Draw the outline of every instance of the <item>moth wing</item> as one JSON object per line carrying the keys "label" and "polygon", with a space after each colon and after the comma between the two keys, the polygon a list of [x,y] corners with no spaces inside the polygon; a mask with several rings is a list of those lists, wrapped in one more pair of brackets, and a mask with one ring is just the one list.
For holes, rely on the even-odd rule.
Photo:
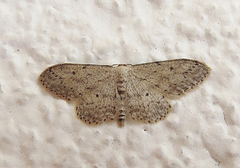
{"label": "moth wing", "polygon": [[76,111],[77,118],[87,123],[88,124],[102,124],[100,123],[105,122],[116,119],[116,108],[118,101],[117,103],[116,89],[115,82],[110,78],[106,78],[104,84],[98,84],[95,88],[86,90],[87,91],[83,92],[81,97],[77,100]]}
{"label": "moth wing", "polygon": [[40,83],[49,91],[55,94],[56,96],[66,100],[73,100],[79,98],[85,90],[93,89],[97,87],[95,86],[101,85],[105,85],[105,80],[110,78],[111,79],[115,78],[114,77],[114,73],[112,73],[112,66],[102,65],[77,64],[59,64],[48,68],[44,71],[42,73],[39,78]]}
{"label": "moth wing", "polygon": [[156,62],[143,64],[133,65],[132,69],[134,76],[155,86],[156,90],[163,95],[168,98],[173,99],[177,98],[183,95],[184,93],[193,89],[204,81],[204,79],[208,76],[210,72],[210,68],[206,65],[200,62],[195,60],[183,59],[175,59],[177,60],[172,60]]}
{"label": "moth wing", "polygon": [[147,82],[133,76],[132,76],[130,80],[128,81],[127,100],[127,110],[128,110],[131,117],[135,120],[139,120],[145,122],[152,123],[157,122],[164,119],[167,116],[171,109],[171,107],[167,100],[165,99],[163,95],[155,90],[155,86],[150,83]]}

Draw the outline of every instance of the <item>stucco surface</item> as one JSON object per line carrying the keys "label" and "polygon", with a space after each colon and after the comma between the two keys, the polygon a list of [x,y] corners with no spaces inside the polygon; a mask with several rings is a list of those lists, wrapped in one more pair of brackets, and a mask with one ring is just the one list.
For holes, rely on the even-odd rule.
{"label": "stucco surface", "polygon": [[[76,0],[65,1],[61,0],[44,1],[30,0],[0,0],[0,7],[0,143],[0,167],[7,168],[18,167],[22,168],[29,167],[69,167],[121,168],[125,167],[190,168],[204,168],[209,167],[238,168],[240,164],[240,86],[240,62],[239,58],[240,48],[239,36],[240,32],[240,1],[226,1],[192,1],[182,0],[178,1],[136,0],[121,1],[117,0],[94,1]],[[39,74],[46,68],[54,64],[67,62],[85,64],[106,64],[110,65],[122,63],[135,64],[179,58],[195,59],[205,63],[213,70],[210,77],[198,88],[180,99],[172,101],[173,111],[164,121],[153,124],[146,124],[129,122],[122,128],[118,127],[116,122],[103,124],[96,127],[86,125],[75,117],[74,104],[54,97],[41,87],[38,81]]]}

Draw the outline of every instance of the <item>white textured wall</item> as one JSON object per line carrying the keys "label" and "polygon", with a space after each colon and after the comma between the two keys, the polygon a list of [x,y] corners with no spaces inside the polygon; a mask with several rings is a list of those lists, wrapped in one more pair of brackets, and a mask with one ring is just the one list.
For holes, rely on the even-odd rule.
{"label": "white textured wall", "polygon": [[[240,36],[240,1],[235,0],[223,1],[216,0],[206,1],[171,0],[167,1],[159,0],[94,0],[65,0],[0,0],[0,168],[27,167],[91,167],[100,168],[104,167],[115,168],[131,167],[182,168],[214,168],[218,167],[231,168],[240,167],[240,67]],[[39,74],[46,68],[54,64],[67,62],[105,64],[128,63],[132,64],[178,58],[190,58],[204,62],[212,68],[212,74],[200,87],[178,100],[172,102],[173,110],[167,119],[156,124],[126,123],[125,127],[119,128],[115,122],[94,127],[90,127],[84,124],[75,117],[74,105],[54,97],[43,89],[37,81]]]}

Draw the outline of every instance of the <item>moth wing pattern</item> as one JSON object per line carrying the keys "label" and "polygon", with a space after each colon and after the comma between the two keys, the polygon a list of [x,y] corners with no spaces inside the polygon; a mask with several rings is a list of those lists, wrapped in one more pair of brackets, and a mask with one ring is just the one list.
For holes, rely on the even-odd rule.
{"label": "moth wing pattern", "polygon": [[204,79],[208,77],[210,73],[211,69],[206,65],[200,62],[195,60],[183,59],[178,59],[174,60],[171,60],[155,62],[143,64],[138,64],[133,66],[133,72],[136,77],[142,80],[145,80],[155,86],[155,90],[160,93],[166,97],[171,99],[175,99],[181,97],[185,93],[195,88],[204,81]]}
{"label": "moth wing pattern", "polygon": [[147,123],[152,123],[157,122],[164,119],[169,113],[171,109],[171,107],[168,101],[169,100],[166,100],[162,94],[155,91],[155,86],[152,84],[144,80],[139,79],[132,76],[128,83],[127,104],[127,108],[131,117],[135,120],[141,121]]}
{"label": "moth wing pattern", "polygon": [[[58,64],[48,68],[44,71],[42,73],[39,78],[40,83],[49,91],[56,95],[58,97],[69,101],[72,100],[78,99],[82,94],[85,90],[88,90],[96,88],[96,86],[103,84],[104,84],[104,81],[108,78],[113,78],[113,76],[111,72],[112,68],[111,66],[106,65],[102,66],[98,65],[80,64]],[[101,75],[104,74],[106,75]]]}
{"label": "moth wing pattern", "polygon": [[82,95],[77,101],[76,108],[76,112],[77,118],[78,118],[88,124],[99,124],[116,119],[116,108],[117,104],[116,93],[115,84],[111,78],[107,78],[106,80],[105,78],[106,85],[99,85],[95,88],[91,90],[86,90]]}

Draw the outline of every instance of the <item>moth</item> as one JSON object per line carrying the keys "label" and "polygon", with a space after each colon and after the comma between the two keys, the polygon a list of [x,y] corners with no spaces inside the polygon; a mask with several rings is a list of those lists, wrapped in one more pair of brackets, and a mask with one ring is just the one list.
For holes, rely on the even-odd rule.
{"label": "moth", "polygon": [[205,64],[195,60],[183,59],[174,59],[176,60],[171,60],[132,65],[128,64],[122,64],[110,66],[106,65],[80,64],[58,64],[50,67],[43,71],[39,78],[40,83],[49,91],[58,97],[70,101],[76,101],[76,114],[79,119],[89,124],[98,124],[117,119],[119,126],[124,126],[126,118],[126,116],[131,116],[132,119],[142,121],[148,123],[153,123],[164,119],[169,113],[171,109],[170,100],[179,98],[189,91],[195,88],[205,80],[210,75],[210,68]]}

